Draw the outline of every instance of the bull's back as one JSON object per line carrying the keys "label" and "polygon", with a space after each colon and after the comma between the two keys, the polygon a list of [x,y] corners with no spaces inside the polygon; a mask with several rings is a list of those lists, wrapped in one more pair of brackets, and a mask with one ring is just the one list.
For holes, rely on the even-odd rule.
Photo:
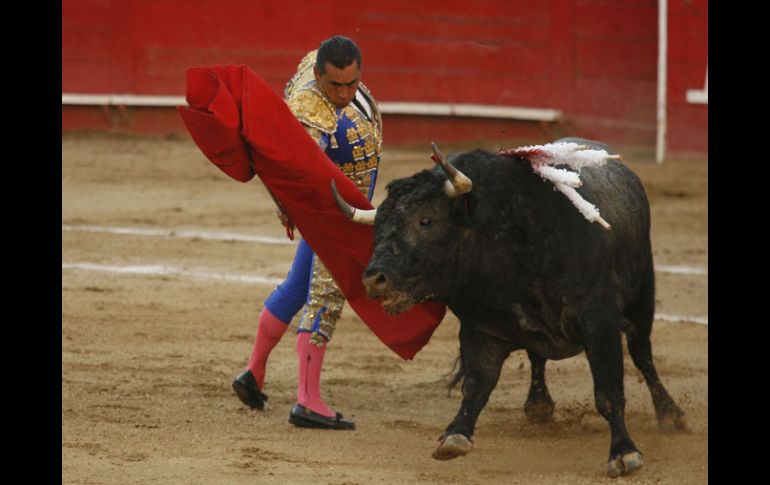
{"label": "bull's back", "polygon": [[[484,249],[471,258],[473,265],[468,267],[468,290],[460,300],[467,304],[469,314],[497,312],[500,316],[511,312],[511,322],[528,322],[510,331],[533,348],[541,344],[539,352],[552,358],[563,358],[577,351],[570,345],[578,341],[571,326],[591,306],[599,311],[610,311],[612,299],[617,312],[622,312],[637,300],[641,289],[651,287],[652,263],[649,237],[650,217],[646,194],[639,178],[622,162],[611,161],[599,167],[584,167],[580,175],[584,185],[577,190],[585,200],[597,206],[603,218],[613,226],[610,231],[587,221],[562,193],[536,175],[526,163],[513,162],[505,157],[489,158],[487,165],[467,156],[456,165],[472,178],[479,203],[476,214],[483,213],[487,218],[480,218],[480,239],[475,247]],[[534,337],[528,340],[527,331],[549,336],[549,342],[538,344]],[[614,153],[612,149],[604,145],[580,139],[571,139],[577,142]],[[451,308],[460,316],[463,308]],[[502,317],[491,320],[506,320]]]}
{"label": "bull's back", "polygon": [[[611,226],[610,230],[603,229],[598,223],[589,223],[563,194],[553,189],[550,183],[546,183],[530,173],[522,178],[535,186],[534,198],[539,206],[537,215],[541,218],[559,222],[549,225],[551,232],[538,235],[552,241],[543,251],[548,251],[554,268],[561,262],[564,271],[550,275],[564,279],[565,284],[562,288],[580,288],[588,294],[594,293],[597,287],[617,289],[616,297],[618,306],[622,309],[639,293],[641,287],[649,287],[652,283],[652,255],[650,241],[650,208],[644,188],[638,176],[621,161],[611,160],[604,165],[585,167],[579,172],[583,185],[577,190],[586,201],[596,206],[602,216]],[[606,150],[610,154],[618,154],[613,148],[599,142],[578,138],[568,138],[557,141],[582,144],[594,149]]]}
{"label": "bull's back", "polygon": [[[577,190],[586,200],[593,204],[599,209],[601,216],[611,224],[613,233],[616,237],[611,238],[610,242],[616,244],[621,242],[628,237],[636,239],[645,235],[649,236],[650,218],[649,203],[643,186],[637,175],[628,167],[620,161],[611,160],[605,165],[594,167],[587,167],[582,169],[580,177],[585,185]],[[604,150],[613,155],[619,154],[608,145],[596,141],[572,137],[558,140],[556,142],[571,142],[589,146],[590,148]]]}
{"label": "bull's back", "polygon": [[[605,256],[612,263],[608,266],[610,279],[620,290],[618,305],[623,307],[636,298],[640,291],[648,293],[653,291],[653,264],[650,237],[650,207],[643,184],[637,175],[627,166],[619,161],[613,160],[602,166],[584,168],[580,175],[585,185],[578,190],[584,198],[598,208],[602,217],[611,225],[611,230],[602,232],[602,238],[606,248]],[[589,142],[590,146],[607,150],[610,154],[615,154],[614,150],[597,142]]]}

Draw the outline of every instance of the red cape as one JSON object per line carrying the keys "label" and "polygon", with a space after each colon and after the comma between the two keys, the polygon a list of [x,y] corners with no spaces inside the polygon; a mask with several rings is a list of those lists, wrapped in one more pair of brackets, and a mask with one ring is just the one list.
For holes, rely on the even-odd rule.
{"label": "red cape", "polygon": [[232,178],[245,182],[257,175],[277,199],[309,245],[327,267],[355,312],[384,344],[404,359],[411,359],[428,341],[445,314],[445,304],[429,302],[417,305],[403,315],[387,316],[378,301],[367,298],[361,279],[372,253],[373,241],[373,227],[350,222],[337,208],[330,187],[333,178],[341,195],[354,207],[372,209],[372,205],[316,144],[282,99],[276,95],[265,81],[245,65],[191,67],[187,72],[187,101],[191,107],[178,107],[181,117],[197,145],[210,160]]}

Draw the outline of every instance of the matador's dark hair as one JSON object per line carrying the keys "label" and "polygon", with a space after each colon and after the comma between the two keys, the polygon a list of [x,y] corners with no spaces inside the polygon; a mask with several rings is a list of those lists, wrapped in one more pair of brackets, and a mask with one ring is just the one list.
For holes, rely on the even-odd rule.
{"label": "matador's dark hair", "polygon": [[361,66],[361,54],[359,48],[353,40],[345,36],[337,35],[322,42],[317,52],[316,66],[321,74],[325,74],[325,64],[328,62],[339,69],[343,69],[356,60],[359,70]]}

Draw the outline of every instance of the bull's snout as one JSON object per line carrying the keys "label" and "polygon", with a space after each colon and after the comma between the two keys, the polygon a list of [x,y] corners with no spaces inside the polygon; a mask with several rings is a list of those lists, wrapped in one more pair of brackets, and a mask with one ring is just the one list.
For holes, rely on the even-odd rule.
{"label": "bull's snout", "polygon": [[367,295],[371,298],[376,298],[386,293],[390,286],[390,280],[385,272],[375,269],[368,269],[363,276],[363,284],[367,292]]}

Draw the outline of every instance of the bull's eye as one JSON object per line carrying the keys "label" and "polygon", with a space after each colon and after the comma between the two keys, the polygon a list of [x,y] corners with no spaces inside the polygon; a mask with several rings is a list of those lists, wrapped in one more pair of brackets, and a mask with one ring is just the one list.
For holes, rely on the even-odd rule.
{"label": "bull's eye", "polygon": [[424,217],[420,219],[420,226],[427,226],[431,224],[431,219],[427,217]]}

